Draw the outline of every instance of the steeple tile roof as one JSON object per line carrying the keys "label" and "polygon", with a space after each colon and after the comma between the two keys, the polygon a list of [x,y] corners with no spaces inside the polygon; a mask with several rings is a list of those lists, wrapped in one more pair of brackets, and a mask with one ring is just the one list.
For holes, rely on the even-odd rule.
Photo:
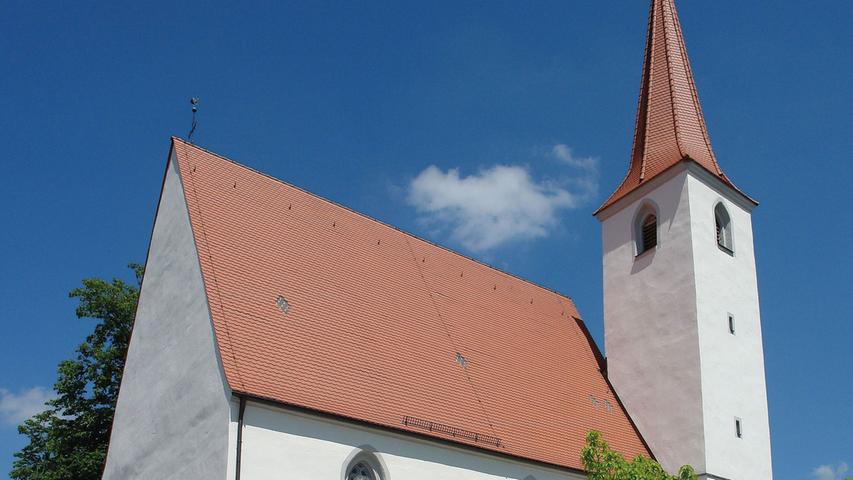
{"label": "steeple tile roof", "polygon": [[648,30],[633,146],[628,173],[615,191],[595,213],[602,211],[647,181],[683,160],[694,161],[732,188],[741,193],[724,174],[718,164],[711,145],[699,100],[674,0],[651,0]]}

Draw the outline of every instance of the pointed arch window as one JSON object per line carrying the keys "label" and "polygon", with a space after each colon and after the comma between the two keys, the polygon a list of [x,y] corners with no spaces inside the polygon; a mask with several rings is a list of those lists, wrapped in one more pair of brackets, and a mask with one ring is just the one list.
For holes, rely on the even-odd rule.
{"label": "pointed arch window", "polygon": [[354,450],[343,464],[343,480],[388,480],[384,465],[371,447],[365,446]]}
{"label": "pointed arch window", "polygon": [[346,480],[378,480],[375,470],[366,462],[362,461],[357,463],[350,468],[348,474],[347,472]]}
{"label": "pointed arch window", "polygon": [[729,254],[733,254],[733,248],[732,229],[731,218],[728,212],[722,203],[718,203],[714,209],[715,223],[715,230],[716,240],[718,247]]}

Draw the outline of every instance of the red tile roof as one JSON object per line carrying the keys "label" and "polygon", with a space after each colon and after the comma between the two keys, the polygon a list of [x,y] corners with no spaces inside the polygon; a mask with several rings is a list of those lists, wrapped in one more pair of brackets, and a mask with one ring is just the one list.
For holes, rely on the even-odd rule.
{"label": "red tile roof", "polygon": [[[629,456],[650,454],[599,368],[596,347],[585,333],[573,300],[403,232],[178,139],[172,141],[180,171],[225,374],[234,392],[396,429],[405,430],[559,466],[580,469],[580,453],[587,431],[600,429],[613,447]],[[403,423],[405,416],[437,424],[438,432]],[[285,314],[276,303],[280,295],[289,305]],[[455,437],[440,425],[461,430]]]}
{"label": "red tile roof", "polygon": [[683,160],[693,160],[726,184],[742,194],[732,183],[719,167],[711,146],[689,61],[674,0],[651,0],[648,32],[631,161],[628,173],[617,189],[595,213],[602,211],[647,181]]}

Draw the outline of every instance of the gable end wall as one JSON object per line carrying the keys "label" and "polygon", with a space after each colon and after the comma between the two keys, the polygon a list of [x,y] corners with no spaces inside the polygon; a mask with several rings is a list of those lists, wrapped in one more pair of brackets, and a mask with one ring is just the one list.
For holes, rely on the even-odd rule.
{"label": "gable end wall", "polygon": [[121,386],[103,479],[225,479],[229,448],[230,394],[222,372],[198,259],[177,164],[172,157],[168,167],[151,241],[145,276]]}

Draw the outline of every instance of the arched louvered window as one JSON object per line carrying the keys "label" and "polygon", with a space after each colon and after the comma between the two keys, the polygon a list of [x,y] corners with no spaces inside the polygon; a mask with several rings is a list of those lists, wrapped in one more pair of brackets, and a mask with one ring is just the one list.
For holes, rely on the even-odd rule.
{"label": "arched louvered window", "polygon": [[645,201],[641,207],[635,212],[633,223],[633,236],[635,247],[635,255],[640,255],[651,250],[655,250],[658,245],[658,210],[656,205],[650,201]]}
{"label": "arched louvered window", "polygon": [[635,212],[632,228],[634,232],[634,255],[639,256],[647,252],[656,250],[658,245],[658,207],[650,200],[645,200]]}
{"label": "arched louvered window", "polygon": [[641,224],[640,233],[640,240],[639,244],[640,248],[638,253],[642,253],[657,247],[657,219],[656,215],[651,213],[644,216]]}
{"label": "arched louvered window", "polygon": [[731,218],[723,204],[720,203],[716,205],[714,212],[715,220],[715,232],[717,244],[721,249],[731,254],[733,250],[732,231]]}

